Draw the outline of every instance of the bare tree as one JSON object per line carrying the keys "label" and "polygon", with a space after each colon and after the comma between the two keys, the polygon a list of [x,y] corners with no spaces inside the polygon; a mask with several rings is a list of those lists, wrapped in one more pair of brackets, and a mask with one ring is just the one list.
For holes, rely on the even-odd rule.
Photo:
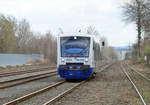
{"label": "bare tree", "polygon": [[33,32],[31,31],[29,23],[28,24],[27,20],[24,19],[20,22],[19,23],[17,29],[17,33],[16,31],[17,37],[17,48],[18,48],[20,52],[28,52],[29,51],[29,47],[30,47],[32,46],[28,44],[31,42],[31,41],[33,37]]}
{"label": "bare tree", "polygon": [[49,30],[45,35],[41,35],[41,37],[40,37],[38,42],[41,44],[38,46],[38,48],[40,51],[40,53],[44,54],[44,58],[47,59],[49,63],[54,63],[55,62],[56,64],[57,52],[57,43],[55,38]]}
{"label": "bare tree", "polygon": [[15,29],[14,31],[15,24],[14,17],[8,16],[0,15],[0,52],[3,53],[10,53],[14,52],[16,45]]}
{"label": "bare tree", "polygon": [[143,23],[143,20],[145,16],[145,5],[147,4],[147,0],[133,0],[129,3],[125,3],[125,5],[123,7],[124,12],[122,13],[124,13],[125,21],[131,22],[135,22],[137,26],[137,28],[138,36],[137,34],[138,40],[138,56],[141,57],[141,35]]}
{"label": "bare tree", "polygon": [[90,26],[88,27],[87,28],[87,34],[95,35],[99,35],[99,33],[94,26]]}
{"label": "bare tree", "polygon": [[62,28],[58,28],[58,35],[61,34],[63,34],[64,33]]}

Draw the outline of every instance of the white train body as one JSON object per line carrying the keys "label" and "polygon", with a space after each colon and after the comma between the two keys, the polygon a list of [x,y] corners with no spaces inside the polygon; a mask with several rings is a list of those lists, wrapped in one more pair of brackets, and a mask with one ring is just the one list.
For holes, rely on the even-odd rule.
{"label": "white train body", "polygon": [[92,73],[94,68],[94,49],[93,45],[94,39],[92,35],[85,34],[81,33],[76,33],[72,34],[68,33],[69,34],[62,34],[58,36],[57,41],[57,66],[59,75],[63,78],[68,79],[85,79],[89,77]]}

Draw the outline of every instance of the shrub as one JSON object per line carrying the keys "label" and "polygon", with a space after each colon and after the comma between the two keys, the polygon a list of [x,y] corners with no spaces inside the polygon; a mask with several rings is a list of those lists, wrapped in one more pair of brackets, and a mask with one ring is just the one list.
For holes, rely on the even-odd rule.
{"label": "shrub", "polygon": [[144,58],[141,57],[137,59],[138,64],[139,63],[143,63],[144,62]]}
{"label": "shrub", "polygon": [[146,52],[149,56],[150,55],[150,47],[146,49]]}
{"label": "shrub", "polygon": [[34,64],[42,64],[43,62],[40,58],[36,58],[38,59],[35,59]]}
{"label": "shrub", "polygon": [[6,68],[12,68],[16,66],[7,65]]}
{"label": "shrub", "polygon": [[0,70],[7,69],[5,67],[1,66],[0,65]]}

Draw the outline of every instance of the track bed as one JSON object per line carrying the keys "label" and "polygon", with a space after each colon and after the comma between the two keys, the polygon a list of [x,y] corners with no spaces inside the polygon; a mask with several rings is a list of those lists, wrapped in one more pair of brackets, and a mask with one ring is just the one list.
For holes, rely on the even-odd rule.
{"label": "track bed", "polygon": [[61,100],[55,103],[55,105],[141,105],[141,102],[138,96],[133,88],[131,84],[123,72],[121,68],[120,63],[117,63],[112,66],[104,71],[100,73],[97,73],[96,78],[84,84],[85,85],[81,87],[77,90],[76,90]]}

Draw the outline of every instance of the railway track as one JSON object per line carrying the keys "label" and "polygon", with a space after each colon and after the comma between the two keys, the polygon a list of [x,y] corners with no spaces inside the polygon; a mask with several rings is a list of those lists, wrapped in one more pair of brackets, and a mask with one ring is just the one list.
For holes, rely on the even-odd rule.
{"label": "railway track", "polygon": [[0,73],[0,77],[5,77],[10,76],[23,74],[28,73],[38,72],[43,71],[48,71],[50,69],[55,68],[57,67],[53,66],[51,67],[47,67],[35,69],[25,70],[12,72]]}
{"label": "railway track", "polygon": [[1,84],[0,89],[3,89],[15,86],[27,83],[32,81],[41,79],[56,75],[57,75],[57,71],[50,71],[52,72],[42,73],[37,75],[33,75],[25,77],[13,79],[11,80],[1,81],[0,84]]}
{"label": "railway track", "polygon": [[[39,75],[33,75],[25,77],[18,78],[4,81],[0,81],[1,87],[0,85],[0,89],[4,89],[7,88],[12,87],[23,84],[37,80],[45,78],[52,76],[57,75],[57,71],[50,71],[52,72],[37,74]],[[109,64],[104,64],[102,65],[97,67],[104,67],[108,65]]]}
{"label": "railway track", "polygon": [[125,65],[127,65],[130,69],[131,70],[139,75],[149,82],[150,82],[150,79],[148,78],[143,74],[139,72],[129,65],[130,64],[125,63]]}
{"label": "railway track", "polygon": [[[52,67],[47,67],[35,69],[25,70],[21,71],[9,72],[4,73],[0,73],[0,78],[3,77],[11,76],[23,74],[30,73],[43,71],[47,71],[52,68],[57,68],[54,66],[50,66]],[[97,67],[102,67],[108,64],[104,64]]]}
{"label": "railway track", "polygon": [[44,88],[29,94],[23,96],[9,102],[2,105],[12,105],[17,104],[32,97],[40,94],[50,89],[58,86],[64,83],[65,83],[65,81],[61,81],[61,82],[56,83],[52,85],[50,85]]}
{"label": "railway track", "polygon": [[[91,79],[91,78],[88,79],[78,83],[69,83],[65,81],[58,82],[52,85],[50,85],[44,88],[29,94],[23,96],[11,101],[4,104],[2,105],[13,105],[16,104],[14,105],[18,104],[16,105],[21,104],[19,105],[26,104],[38,104],[45,105],[52,104],[59,99],[63,97],[71,92],[81,85],[85,83]],[[110,67],[112,64],[108,65],[107,65],[104,67],[103,68],[100,72],[101,72]],[[54,94],[56,95],[52,95],[52,93]]]}
{"label": "railway track", "polygon": [[[142,104],[145,105],[147,105],[144,99],[144,97],[141,91],[140,90],[140,89],[137,85],[135,81],[137,80],[133,79],[133,74],[131,77],[131,73],[130,75],[129,71],[126,70],[130,69],[129,66],[124,63],[125,64],[121,64],[122,69],[125,74],[126,75],[128,79],[131,83],[134,88],[140,99]],[[144,75],[140,75],[141,77],[147,80]],[[135,70],[134,69],[134,71],[135,71]]]}
{"label": "railway track", "polygon": [[86,82],[88,80],[86,80],[82,82],[77,84],[74,86],[59,94],[58,95],[47,102],[42,105],[47,105],[52,104],[58,100],[59,99],[63,97],[71,92],[78,87]]}

